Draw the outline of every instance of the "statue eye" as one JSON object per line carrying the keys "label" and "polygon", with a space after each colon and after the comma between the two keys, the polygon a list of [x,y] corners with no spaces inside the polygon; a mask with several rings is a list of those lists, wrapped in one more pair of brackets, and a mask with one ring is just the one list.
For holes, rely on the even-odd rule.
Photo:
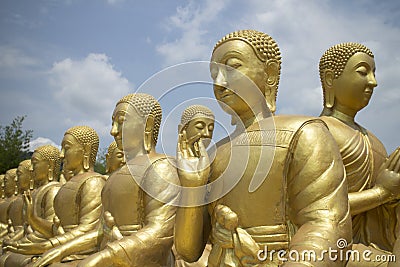
{"label": "statue eye", "polygon": [[214,129],[214,125],[212,124],[208,126],[208,130],[211,131],[215,130]]}
{"label": "statue eye", "polygon": [[226,61],[226,65],[230,67],[231,68],[227,68],[228,72],[230,70],[236,69],[242,66],[242,62],[239,59],[235,58],[230,58]]}
{"label": "statue eye", "polygon": [[356,71],[358,73],[364,76],[366,76],[368,73],[367,68],[363,66],[361,66],[357,68]]}
{"label": "statue eye", "polygon": [[118,123],[121,124],[125,121],[125,116],[119,116],[118,119]]}
{"label": "statue eye", "polygon": [[203,123],[200,123],[200,122],[196,124],[195,127],[200,130],[204,129],[204,127]]}

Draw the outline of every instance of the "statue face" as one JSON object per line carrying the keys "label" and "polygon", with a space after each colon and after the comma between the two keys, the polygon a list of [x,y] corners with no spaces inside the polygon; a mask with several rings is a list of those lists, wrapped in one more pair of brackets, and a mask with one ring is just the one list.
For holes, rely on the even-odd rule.
{"label": "statue face", "polygon": [[[116,106],[112,118],[112,128],[110,132],[114,138],[117,144],[117,146],[120,150],[125,152],[129,150],[132,155],[135,155],[135,151],[143,147],[143,143],[145,123],[143,118],[139,115],[135,108],[134,108],[129,104],[125,103],[121,103]],[[123,132],[129,133],[123,136]]]}
{"label": "statue face", "polygon": [[366,54],[361,52],[358,52],[349,59],[342,73],[338,78],[333,80],[333,86],[335,97],[335,106],[341,107],[343,111],[349,110],[357,112],[368,105],[374,89],[377,85],[375,77],[375,62],[373,58]]}
{"label": "statue face", "polygon": [[193,146],[194,142],[198,141],[198,139],[193,139],[195,136],[200,135],[200,138],[205,139],[206,143],[204,145],[207,147],[212,137],[213,132],[214,128],[214,120],[210,118],[198,117],[199,118],[195,118],[188,122],[185,129],[186,131],[187,140],[189,140],[189,145]]}
{"label": "statue face", "polygon": [[62,141],[62,148],[60,157],[62,158],[63,162],[63,170],[64,174],[70,172],[76,175],[79,171],[83,170],[83,166],[84,148],[78,141],[75,137],[70,134],[66,133]]}
{"label": "statue face", "polygon": [[10,195],[14,194],[15,190],[16,183],[15,180],[15,176],[11,175],[8,173],[6,173],[4,179],[5,179],[4,181],[5,185],[4,190],[6,195]]}
{"label": "statue face", "polygon": [[123,165],[124,165],[124,154],[122,150],[120,150],[117,146],[111,153],[111,154],[106,153],[106,159],[107,169],[109,173],[110,173],[116,170]]}
{"label": "statue face", "polygon": [[40,153],[36,152],[34,152],[31,158],[32,169],[33,169],[32,173],[33,177],[36,182],[46,181],[48,178],[49,166],[49,162],[45,159],[44,159]]}
{"label": "statue face", "polygon": [[17,184],[20,189],[24,190],[29,189],[29,185],[31,176],[31,172],[27,169],[19,165],[17,169]]}
{"label": "statue face", "polygon": [[[214,52],[211,59],[210,70],[211,76],[214,82],[214,92],[216,99],[227,105],[239,115],[249,111],[249,109],[256,105],[261,101],[265,101],[264,95],[267,76],[265,72],[265,64],[258,58],[250,45],[243,41],[239,40],[230,40],[219,46]],[[228,113],[230,112],[225,108]]]}

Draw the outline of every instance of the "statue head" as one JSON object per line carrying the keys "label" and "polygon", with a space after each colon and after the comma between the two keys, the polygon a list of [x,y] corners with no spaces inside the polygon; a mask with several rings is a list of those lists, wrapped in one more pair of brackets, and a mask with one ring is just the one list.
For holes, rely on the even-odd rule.
{"label": "statue head", "polygon": [[357,43],[342,43],[333,46],[326,51],[320,59],[319,68],[321,82],[323,90],[324,102],[324,108],[323,115],[329,115],[334,108],[346,114],[351,115],[356,113],[363,108],[368,105],[370,99],[374,88],[377,84],[375,77],[375,63],[373,53],[364,45]]}
{"label": "statue head", "polygon": [[90,170],[93,171],[95,163],[99,145],[99,139],[98,135],[94,129],[88,126],[76,126],[70,128],[65,132],[64,137],[62,141],[62,149],[60,155],[63,161],[63,174],[69,177],[65,177],[68,181],[70,174],[75,175],[81,173],[86,172]]}
{"label": "statue head", "polygon": [[[267,34],[253,30],[239,30],[231,33],[222,38],[215,46],[212,55],[210,67],[211,75],[214,81],[214,94],[218,100],[228,105],[233,111],[239,115],[246,112],[255,105],[259,105],[259,101],[263,100],[268,106],[271,112],[274,113],[276,109],[276,100],[280,76],[281,58],[279,48],[275,40]],[[249,88],[255,86],[262,93],[254,94]],[[254,84],[249,86],[249,80]],[[240,100],[239,95],[244,101]]]}
{"label": "statue head", "polygon": [[18,194],[18,190],[15,189],[17,188],[16,179],[17,169],[15,168],[7,171],[4,178],[4,189],[5,195],[6,197],[10,197],[13,195],[14,195]]}
{"label": "statue head", "polygon": [[123,151],[118,148],[116,143],[114,140],[109,146],[106,155],[106,173],[111,173],[113,172],[122,166],[126,163],[125,160]]}
{"label": "statue head", "polygon": [[[161,107],[157,100],[152,96],[144,93],[128,94],[120,99],[117,103],[112,116],[112,128],[110,133],[115,139],[118,148],[126,153],[129,149],[131,155],[137,155],[137,153],[150,153],[154,148],[157,142],[160,125],[161,125],[162,113]],[[126,136],[123,136],[123,130],[130,134]]]}
{"label": "statue head", "polygon": [[33,177],[31,169],[31,160],[29,159],[23,161],[19,163],[19,165],[17,169],[17,185],[21,193],[25,191],[29,190],[32,185],[33,181]]}
{"label": "statue head", "polygon": [[61,162],[60,155],[60,151],[57,147],[50,145],[45,145],[39,147],[35,149],[33,154],[31,158],[31,169],[33,177],[34,183],[38,186],[42,185],[50,181],[57,180],[59,179]]}
{"label": "statue head", "polygon": [[186,108],[183,112],[181,118],[181,122],[178,127],[178,130],[181,135],[184,130],[188,143],[189,149],[196,155],[195,151],[199,149],[196,148],[198,140],[202,139],[206,148],[208,146],[213,134],[215,117],[212,111],[208,107],[200,105],[193,105]]}

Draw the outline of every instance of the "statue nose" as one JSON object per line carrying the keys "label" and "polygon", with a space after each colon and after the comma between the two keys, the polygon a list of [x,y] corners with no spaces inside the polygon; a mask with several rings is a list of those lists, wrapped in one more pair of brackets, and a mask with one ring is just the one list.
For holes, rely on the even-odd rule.
{"label": "statue nose", "polygon": [[377,86],[377,82],[374,74],[373,73],[369,75],[368,83],[370,87],[375,87]]}
{"label": "statue nose", "polygon": [[224,88],[225,87],[228,85],[226,78],[225,71],[220,68],[218,71],[218,73],[215,79],[214,83],[220,87]]}

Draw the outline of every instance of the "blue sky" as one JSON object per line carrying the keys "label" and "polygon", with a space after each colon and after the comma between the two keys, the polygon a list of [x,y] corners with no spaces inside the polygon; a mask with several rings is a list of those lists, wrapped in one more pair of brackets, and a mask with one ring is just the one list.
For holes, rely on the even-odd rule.
{"label": "blue sky", "polygon": [[[316,1],[275,0],[165,1],[91,0],[84,1],[70,0],[1,0],[0,8],[0,125],[9,124],[17,115],[28,115],[24,125],[28,129],[34,129],[34,139],[40,138],[37,142],[49,139],[58,145],[66,129],[72,126],[86,124],[96,129],[100,135],[101,147],[106,147],[112,140],[109,132],[114,105],[124,95],[134,91],[155,74],[173,65],[196,60],[209,60],[213,46],[224,35],[237,29],[256,29],[267,33],[276,39],[281,49],[283,65],[277,105],[278,114],[294,114],[319,115],[322,105],[322,94],[318,74],[318,61],[323,52],[334,44],[351,41],[363,43],[374,52],[377,68],[376,74],[378,85],[369,106],[358,114],[356,120],[380,138],[390,153],[398,146],[400,95],[398,87],[400,70],[400,3],[396,1],[376,1],[372,0],[344,1],[322,0]],[[184,106],[174,107],[180,103],[193,104],[190,99],[202,96],[205,104],[213,97],[211,84],[200,84],[181,87],[161,101],[167,120],[160,146],[165,147],[167,153],[174,154],[176,130],[179,115]],[[210,103],[222,125],[228,125],[229,118],[214,104]],[[221,126],[216,135],[217,139],[226,134]],[[158,93],[169,90],[159,83]]]}

